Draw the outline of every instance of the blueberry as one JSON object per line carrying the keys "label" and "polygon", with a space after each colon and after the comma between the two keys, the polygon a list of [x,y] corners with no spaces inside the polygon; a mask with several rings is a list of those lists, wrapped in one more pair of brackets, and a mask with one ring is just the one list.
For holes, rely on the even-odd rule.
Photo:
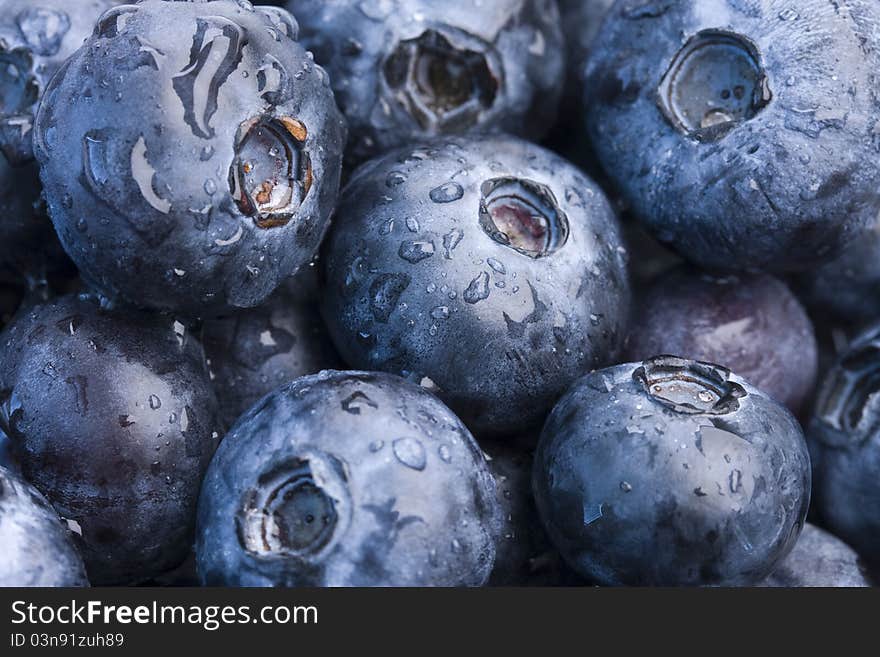
{"label": "blueberry", "polygon": [[89,586],[82,559],[76,549],[69,530],[46,499],[33,487],[11,471],[0,465],[0,544],[3,548],[0,558],[0,587],[78,587]]}
{"label": "blueberry", "polygon": [[793,550],[788,556],[761,585],[765,587],[868,587],[872,586],[865,568],[856,553],[846,544],[827,532],[807,522]]}
{"label": "blueberry", "polygon": [[878,390],[880,370],[880,327],[876,324],[854,340],[825,378],[817,398],[814,415],[807,430],[813,465],[815,511],[828,529],[852,546],[868,561],[880,563],[880,480],[877,475],[880,470],[880,412]]}
{"label": "blueberry", "polygon": [[643,221],[687,258],[707,268],[787,270],[806,269],[852,240],[880,211],[880,160],[876,156],[878,137],[874,128],[880,118],[874,80],[880,61],[880,33],[872,29],[880,20],[880,6],[872,2],[852,2],[842,11],[833,3],[750,3],[721,0],[684,0],[680,2],[620,2],[610,11],[586,68],[585,99],[589,106],[586,116],[591,135],[605,169]]}
{"label": "blueberry", "polygon": [[499,517],[493,481],[483,456],[465,426],[431,394],[398,378],[382,373],[328,372],[299,379],[275,392],[245,414],[225,438],[209,468],[200,499],[196,548],[199,573],[207,585],[271,586],[456,586],[485,584],[492,568]]}
{"label": "blueberry", "polygon": [[260,399],[280,386],[302,376],[338,367],[340,363],[339,358],[330,342],[316,305],[296,301],[296,293],[283,286],[266,304],[254,309],[242,311],[228,317],[204,322],[202,333],[202,339],[212,376],[212,380],[220,405],[222,417],[228,427],[243,413]]}
{"label": "blueberry", "polygon": [[13,165],[20,165],[33,160],[32,136],[34,114],[44,91],[51,78],[64,63],[82,44],[103,12],[119,4],[119,0],[0,0],[0,150]]}
{"label": "blueberry", "polygon": [[287,5],[302,26],[303,43],[315,53],[317,61],[327,67],[336,97],[351,127],[350,160],[357,162],[415,140],[442,134],[456,134],[477,130],[500,130],[538,140],[553,126],[564,75],[564,47],[556,3],[548,0],[494,0],[490,2],[443,2],[439,0],[406,0],[398,4],[384,0],[290,0]]}
{"label": "blueberry", "polygon": [[84,543],[83,556],[93,584],[136,582],[171,568],[184,558],[190,545],[200,482],[218,440],[216,427],[217,403],[209,383],[202,350],[177,321],[128,311],[117,313],[102,310],[91,299],[66,296],[21,312],[0,338],[0,425],[10,438],[24,475],[53,503],[61,515],[79,523]]}
{"label": "blueberry", "polygon": [[796,412],[812,392],[817,372],[817,345],[812,325],[804,310],[785,284],[769,275],[747,274],[725,276],[713,275],[683,266],[664,275],[643,291],[632,320],[627,351],[628,360],[637,361],[659,354],[668,354],[721,364]]}
{"label": "blueberry", "polygon": [[485,445],[490,456],[489,466],[496,482],[496,495],[501,512],[502,524],[496,543],[496,557],[489,584],[495,586],[556,586],[581,583],[565,564],[558,552],[551,544],[543,528],[534,503],[531,487],[532,456],[527,450],[498,441]]}
{"label": "blueberry", "polygon": [[880,317],[880,222],[876,222],[872,229],[864,232],[859,239],[833,260],[799,277],[797,289],[807,305],[822,317],[851,326],[864,326]]}
{"label": "blueberry", "polygon": [[146,1],[113,9],[102,17],[93,34],[51,82],[37,117],[35,147],[51,215],[64,247],[88,279],[108,297],[151,308],[207,316],[262,303],[284,279],[311,260],[326,229],[338,188],[345,129],[325,75],[296,41],[297,24],[285,10],[226,0],[211,2]]}
{"label": "blueberry", "polygon": [[394,372],[431,387],[478,434],[510,434],[539,424],[557,399],[577,377],[612,360],[623,339],[629,296],[624,253],[615,216],[599,188],[569,163],[538,147],[510,137],[482,137],[478,139],[450,138],[392,152],[359,168],[344,191],[322,257],[326,281],[323,309],[330,333],[343,358],[354,367]]}
{"label": "blueberry", "polygon": [[533,485],[538,508],[551,539],[572,567],[588,579],[609,585],[750,585],[761,581],[792,548],[804,523],[810,496],[810,460],[800,427],[785,408],[720,366],[671,357],[658,357],[647,361],[622,365],[593,373],[580,380],[554,409],[543,430],[535,458]]}

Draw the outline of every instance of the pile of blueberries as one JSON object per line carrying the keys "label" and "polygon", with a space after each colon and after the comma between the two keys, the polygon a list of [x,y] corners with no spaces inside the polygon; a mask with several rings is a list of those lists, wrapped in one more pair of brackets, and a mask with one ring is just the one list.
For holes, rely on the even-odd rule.
{"label": "pile of blueberries", "polygon": [[863,0],[291,0],[261,6],[242,0],[0,0],[0,585],[452,586],[515,585],[758,586],[868,586],[880,555],[880,2]]}

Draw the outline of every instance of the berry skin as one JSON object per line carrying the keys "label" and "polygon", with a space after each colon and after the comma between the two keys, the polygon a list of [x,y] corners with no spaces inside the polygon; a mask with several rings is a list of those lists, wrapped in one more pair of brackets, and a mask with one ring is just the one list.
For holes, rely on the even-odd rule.
{"label": "berry skin", "polygon": [[880,411],[878,407],[877,375],[880,370],[880,327],[876,323],[853,341],[827,374],[817,397],[814,413],[807,432],[813,465],[814,509],[822,524],[856,550],[869,562],[880,563],[880,480],[877,475],[880,470]]}
{"label": "berry skin", "polygon": [[338,189],[345,130],[324,73],[297,42],[297,24],[285,10],[229,0],[209,2],[170,2],[147,0],[113,9],[100,19],[93,34],[51,82],[37,117],[35,147],[50,213],[63,245],[87,279],[108,298],[191,316],[207,317],[262,303],[286,278],[311,261],[325,232]]}
{"label": "berry skin", "polygon": [[880,6],[872,0],[849,1],[845,11],[826,1],[741,3],[722,0],[685,0],[657,4],[618,2],[610,11],[587,64],[584,91],[588,129],[605,171],[642,221],[686,258],[707,269],[789,271],[809,269],[855,239],[880,211],[880,164],[874,127],[880,119],[874,79],[880,64]]}
{"label": "berry skin", "polygon": [[315,53],[316,60],[327,68],[337,99],[352,131],[346,159],[356,163],[411,142],[436,136],[478,131],[503,131],[538,141],[549,131],[555,120],[564,79],[564,44],[555,0],[506,0],[480,1],[404,0],[396,10],[393,3],[352,0],[290,0],[286,5],[301,24],[303,44]]}
{"label": "berry skin", "polygon": [[80,587],[89,586],[82,560],[76,549],[69,530],[49,503],[37,490],[11,471],[0,465],[0,544],[3,548],[0,558],[0,587]]}
{"label": "berry skin", "polygon": [[760,586],[765,587],[844,587],[851,588],[872,586],[865,568],[858,556],[848,545],[827,532],[807,522],[802,531],[797,543],[792,551]]}
{"label": "berry skin", "polygon": [[818,357],[816,340],[811,322],[800,304],[784,283],[768,275],[748,274],[722,276],[708,274],[684,267],[668,273],[643,290],[632,321],[627,350],[627,360],[636,361],[662,354],[673,354],[681,357],[717,363],[737,373],[753,385],[797,412],[812,392],[816,381]]}
{"label": "berry skin", "polygon": [[484,137],[469,140],[450,138],[395,151],[360,167],[344,191],[321,259],[325,281],[322,308],[331,336],[343,359],[352,367],[396,373],[431,387],[476,434],[509,435],[539,426],[557,399],[576,378],[613,360],[624,338],[629,299],[624,252],[615,216],[599,188],[569,163],[541,148],[510,137]]}
{"label": "berry skin", "polygon": [[388,373],[326,372],[302,378],[268,396],[244,415],[224,439],[208,471],[200,499],[196,549],[199,574],[206,585],[253,586],[481,586],[487,581],[492,568],[500,521],[493,479],[475,442],[462,423],[431,394]]}
{"label": "berry skin", "polygon": [[330,342],[316,305],[298,300],[294,292],[284,286],[259,308],[242,311],[228,317],[206,321],[202,330],[202,339],[225,426],[231,426],[237,418],[264,396],[280,386],[300,377],[340,366],[339,356]]}
{"label": "berry skin", "polygon": [[92,582],[96,585],[139,582],[178,565],[190,548],[200,482],[218,441],[216,397],[210,388],[202,350],[177,321],[130,312],[107,312],[90,299],[67,296],[22,311],[0,337],[0,422],[25,477],[49,499],[61,515],[80,524],[83,541],[83,556]]}
{"label": "berry skin", "polygon": [[800,426],[785,408],[720,366],[670,357],[661,357],[595,372],[578,381],[554,409],[543,430],[535,458],[533,483],[538,509],[550,538],[576,572],[599,584],[655,586],[752,585],[762,581],[794,546],[806,516],[810,495],[810,460]]}

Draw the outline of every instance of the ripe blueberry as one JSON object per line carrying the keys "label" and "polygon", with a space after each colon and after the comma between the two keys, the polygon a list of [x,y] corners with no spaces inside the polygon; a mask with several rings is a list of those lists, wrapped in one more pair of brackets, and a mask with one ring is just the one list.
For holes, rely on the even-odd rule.
{"label": "ripe blueberry", "polygon": [[679,2],[619,2],[610,11],[587,65],[584,90],[590,134],[604,167],[634,211],[663,241],[671,243],[683,256],[707,268],[786,270],[807,269],[853,240],[880,211],[880,164],[874,127],[880,119],[874,79],[880,64],[880,34],[872,28],[880,21],[880,6],[873,2],[851,2],[843,12],[833,3],[811,1],[794,4],[729,2],[725,0],[686,0]]}
{"label": "ripe blueberry", "polygon": [[134,311],[104,312],[91,300],[67,295],[21,312],[0,338],[0,425],[9,437],[25,477],[51,501],[61,515],[80,524],[83,541],[83,557],[93,584],[138,582],[177,565],[189,550],[200,482],[217,443],[217,402],[209,383],[201,346],[188,336],[182,324],[166,318],[142,315]]}
{"label": "ripe blueberry", "polygon": [[369,0],[290,0],[286,5],[301,23],[303,44],[315,53],[317,61],[327,67],[338,102],[352,129],[348,156],[354,163],[423,137],[479,130],[500,130],[538,140],[550,129],[555,119],[564,75],[564,47],[556,3],[543,0],[494,0],[490,2],[439,2],[435,0],[408,0],[398,3]]}
{"label": "ripe blueberry", "polygon": [[544,428],[535,458],[533,486],[539,511],[552,541],[575,570],[595,582],[612,585],[750,585],[762,581],[793,547],[805,519],[810,496],[810,460],[801,430],[793,416],[782,406],[720,366],[671,357],[659,357],[644,362],[621,365],[593,373],[578,381],[553,411]]}
{"label": "ripe blueberry", "polygon": [[797,412],[812,392],[817,374],[817,346],[812,325],[804,310],[785,284],[769,275],[748,274],[721,276],[704,273],[687,267],[677,269],[661,277],[643,291],[632,320],[627,349],[628,360],[635,361],[661,354],[673,354],[687,358],[717,363],[737,373],[753,385]]}
{"label": "ripe blueberry", "polygon": [[244,415],[225,438],[208,470],[200,500],[196,549],[198,570],[207,585],[266,586],[475,586],[486,583],[492,568],[500,519],[493,481],[483,456],[465,426],[431,394],[397,377],[380,373],[328,372],[302,378],[268,396]]}
{"label": "ripe blueberry", "polygon": [[93,34],[51,82],[37,117],[35,146],[50,212],[61,241],[86,278],[106,296],[143,306],[203,317],[260,304],[287,277],[312,259],[326,228],[338,188],[345,129],[324,74],[297,42],[297,24],[285,10],[229,0],[210,2],[170,2],[147,0],[111,10],[100,19]]}
{"label": "ripe blueberry", "polygon": [[624,336],[629,297],[623,249],[616,218],[599,188],[569,163],[541,148],[510,137],[482,137],[478,139],[451,138],[394,151],[359,168],[342,196],[322,260],[326,282],[322,306],[331,336],[344,359],[354,367],[398,373],[432,388],[478,434],[509,434],[540,424],[554,402],[577,377],[612,360]]}

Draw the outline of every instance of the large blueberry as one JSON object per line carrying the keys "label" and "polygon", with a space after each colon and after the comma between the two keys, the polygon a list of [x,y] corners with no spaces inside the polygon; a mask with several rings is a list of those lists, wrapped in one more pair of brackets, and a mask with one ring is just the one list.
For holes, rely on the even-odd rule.
{"label": "large blueberry", "polygon": [[69,529],[45,498],[33,487],[11,471],[0,465],[0,561],[0,587],[80,587],[89,585],[82,559],[76,549]]}
{"label": "large blueberry", "polygon": [[879,111],[875,74],[880,66],[880,6],[874,1],[858,0],[841,5],[813,0],[798,2],[745,2],[741,0],[683,0],[677,3],[624,0],[612,7],[587,65],[584,91],[590,133],[606,171],[643,221],[687,258],[709,268],[790,270],[808,268],[854,239],[880,210],[880,160],[877,156]]}
{"label": "large blueberry", "polygon": [[206,321],[202,330],[202,339],[212,379],[226,426],[230,426],[243,413],[266,394],[299,377],[340,366],[339,358],[328,337],[316,305],[299,301],[296,294],[285,285],[260,307],[241,311],[227,317]]}
{"label": "large blueberry", "polygon": [[880,327],[876,324],[854,340],[827,375],[817,398],[814,416],[809,426],[808,435],[813,467],[815,507],[824,524],[871,562],[880,562],[880,431]]}
{"label": "large blueberry", "polygon": [[208,585],[272,586],[456,586],[485,584],[492,569],[499,518],[493,480],[483,456],[467,429],[441,402],[420,388],[388,374],[355,372],[327,372],[297,380],[273,393],[244,415],[225,438],[211,464],[201,494],[196,548],[199,574]]}
{"label": "large blueberry", "polygon": [[500,130],[539,140],[553,125],[564,77],[564,48],[556,2],[549,0],[446,1],[442,0],[291,0],[286,4],[301,25],[303,42],[327,68],[338,101],[349,122],[351,133],[349,157],[356,162],[414,140],[441,134],[456,134],[476,130]]}
{"label": "large blueberry", "polygon": [[746,274],[725,276],[710,275],[687,267],[677,269],[661,277],[643,291],[635,310],[627,347],[628,360],[635,361],[662,354],[669,354],[723,365],[796,412],[812,392],[817,372],[817,344],[812,325],[804,310],[785,284],[769,275]]}
{"label": "large blueberry", "polygon": [[580,380],[555,408],[544,428],[535,458],[533,485],[538,509],[551,539],[576,571],[593,580],[610,585],[747,585],[760,582],[793,547],[805,519],[810,497],[810,461],[803,435],[794,417],[782,406],[720,366],[672,357],[659,357],[640,363],[626,364],[593,373]]}
{"label": "large blueberry", "polygon": [[856,553],[841,540],[814,525],[806,523],[794,548],[772,573],[760,586],[767,587],[872,587],[866,568]]}
{"label": "large blueberry", "polygon": [[288,276],[312,259],[326,228],[338,188],[345,129],[324,72],[296,41],[297,24],[285,10],[229,0],[206,2],[146,1],[113,9],[102,17],[92,35],[52,81],[37,116],[35,146],[50,212],[63,245],[84,274],[109,298],[119,297],[138,305],[201,316],[260,304]]}
{"label": "large blueberry", "polygon": [[190,546],[200,483],[219,438],[216,428],[217,402],[210,387],[202,349],[181,324],[170,319],[127,312],[104,312],[91,299],[69,296],[31,307],[6,328],[0,339],[0,424],[11,440],[13,452],[26,476],[55,506],[61,515],[79,524],[84,544],[83,555],[92,583],[103,584],[139,581],[174,566],[184,558]]}
{"label": "large blueberry", "polygon": [[344,192],[322,258],[326,281],[323,307],[330,334],[344,359],[354,367],[395,372],[434,389],[476,433],[510,434],[540,423],[556,400],[577,377],[612,360],[623,338],[629,298],[623,248],[616,219],[600,189],[568,162],[538,147],[511,137],[483,137],[476,139],[451,138],[399,150],[360,167]]}

